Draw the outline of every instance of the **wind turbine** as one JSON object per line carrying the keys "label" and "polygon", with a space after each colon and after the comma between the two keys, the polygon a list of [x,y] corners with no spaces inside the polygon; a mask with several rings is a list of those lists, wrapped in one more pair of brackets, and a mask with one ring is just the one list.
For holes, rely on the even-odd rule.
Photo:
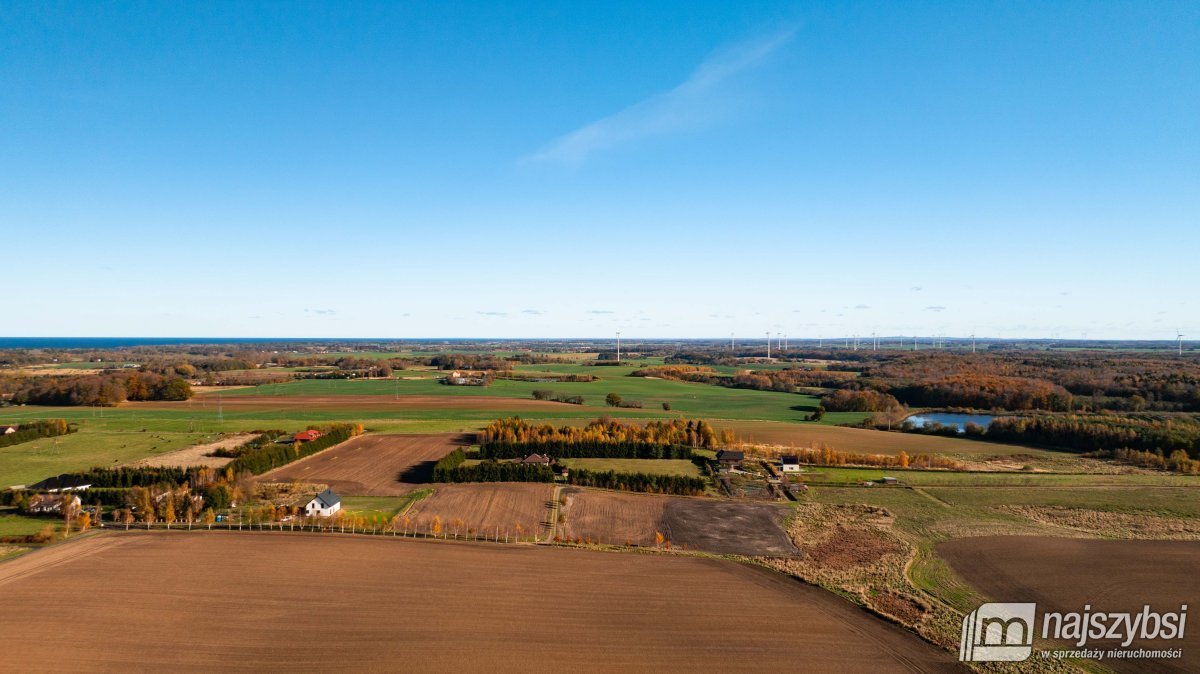
{"label": "wind turbine", "polygon": [[731,352],[735,351],[735,343],[734,334],[735,333],[731,332],[730,340],[731,344]]}
{"label": "wind turbine", "polygon": [[620,362],[620,338],[621,332],[617,330],[616,335],[616,341],[617,361],[618,365]]}
{"label": "wind turbine", "polygon": [[974,329],[970,336],[971,340],[972,354],[976,353],[976,335]]}
{"label": "wind turbine", "polygon": [[771,336],[770,338],[771,333],[768,331],[766,334],[767,356],[768,361],[771,357]]}
{"label": "wind turbine", "polygon": [[1176,339],[1177,339],[1178,355],[1182,356],[1182,340],[1185,335],[1179,332],[1178,327],[1176,331],[1177,332]]}

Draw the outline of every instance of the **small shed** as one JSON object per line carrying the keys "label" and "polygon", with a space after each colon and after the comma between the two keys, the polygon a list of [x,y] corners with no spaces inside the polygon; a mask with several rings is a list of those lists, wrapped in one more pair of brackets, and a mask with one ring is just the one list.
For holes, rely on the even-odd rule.
{"label": "small shed", "polygon": [[19,425],[0,425],[0,435],[6,435],[14,433],[19,430]]}
{"label": "small shed", "polygon": [[888,476],[880,477],[880,483],[888,485],[893,485],[898,484],[899,480],[897,478]]}
{"label": "small shed", "polygon": [[296,433],[293,437],[293,440],[297,442],[309,442],[318,439],[322,435],[319,431],[311,429]]}
{"label": "small shed", "polygon": [[800,473],[800,466],[799,457],[794,455],[786,455],[780,457],[778,467],[780,472],[785,473]]}

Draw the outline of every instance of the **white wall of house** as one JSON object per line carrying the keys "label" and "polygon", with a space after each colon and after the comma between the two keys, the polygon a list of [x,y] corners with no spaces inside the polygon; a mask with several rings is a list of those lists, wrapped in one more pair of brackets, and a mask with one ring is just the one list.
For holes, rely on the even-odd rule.
{"label": "white wall of house", "polygon": [[306,505],[306,514],[327,517],[332,515],[341,509],[341,505],[340,502],[330,507],[326,508],[321,508],[318,499],[314,499]]}

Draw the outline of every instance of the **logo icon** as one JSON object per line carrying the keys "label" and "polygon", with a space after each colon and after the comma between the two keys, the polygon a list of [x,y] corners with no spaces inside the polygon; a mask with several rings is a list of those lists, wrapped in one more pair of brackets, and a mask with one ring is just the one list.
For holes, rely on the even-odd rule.
{"label": "logo icon", "polygon": [[1036,603],[986,603],[963,619],[960,641],[960,661],[981,662],[1004,661],[1013,662],[1024,661],[1032,654],[1033,632],[1035,623]]}

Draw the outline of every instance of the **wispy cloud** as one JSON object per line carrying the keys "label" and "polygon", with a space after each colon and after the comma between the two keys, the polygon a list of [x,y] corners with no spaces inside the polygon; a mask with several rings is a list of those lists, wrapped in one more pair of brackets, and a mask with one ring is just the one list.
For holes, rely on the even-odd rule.
{"label": "wispy cloud", "polygon": [[554,140],[536,152],[521,159],[520,163],[555,163],[578,165],[594,153],[620,144],[655,136],[682,132],[714,124],[730,114],[729,99],[720,97],[721,85],[760,63],[794,36],[796,28],[789,28],[768,36],[737,43],[718,50],[703,61],[686,80],[671,89],[641,101],[616,113],[593,122]]}
{"label": "wispy cloud", "polygon": [[313,313],[321,315],[334,315],[337,313],[336,310],[330,309],[305,309],[305,313]]}
{"label": "wispy cloud", "polygon": [[615,313],[615,312],[608,310],[591,310],[587,313],[594,314],[611,314]]}
{"label": "wispy cloud", "polygon": [[495,311],[477,311],[476,314],[484,316],[491,316],[498,317],[507,316],[507,312]]}
{"label": "wispy cloud", "polygon": [[931,305],[924,308],[925,311],[940,312],[944,311],[946,308],[945,306],[937,305]]}
{"label": "wispy cloud", "polygon": [[525,309],[520,312],[528,315],[542,315],[544,312],[540,310],[532,309]]}

